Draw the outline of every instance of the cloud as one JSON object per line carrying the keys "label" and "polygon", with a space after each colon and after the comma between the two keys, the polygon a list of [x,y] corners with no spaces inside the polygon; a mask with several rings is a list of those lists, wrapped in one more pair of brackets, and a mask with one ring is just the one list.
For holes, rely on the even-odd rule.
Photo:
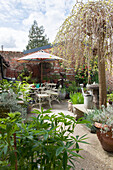
{"label": "cloud", "polygon": [[0,27],[0,45],[3,45],[5,51],[11,51],[9,50],[14,51],[23,51],[24,48],[25,50],[25,43],[26,45],[28,41],[27,34],[26,32],[22,31],[15,30],[11,28],[6,28],[2,27],[1,29]]}
{"label": "cloud", "polygon": [[[37,12],[35,11],[30,14],[29,17],[24,20],[23,19],[23,24],[25,24],[26,28],[31,27],[31,22],[33,25],[33,21],[36,20],[37,20],[37,22],[39,26],[43,25],[45,30],[45,34],[47,34],[48,39],[49,37],[50,42],[53,42],[57,32],[59,29],[59,28],[67,16],[67,12],[69,9],[69,11],[71,10],[74,3],[71,3],[74,1],[70,0],[61,0],[63,1],[59,0],[55,1],[51,0],[45,0],[44,2],[43,0],[44,14],[43,11],[39,10],[39,12],[37,9]],[[69,5],[73,4],[72,5],[72,6]]]}
{"label": "cloud", "polygon": [[8,1],[1,0],[0,11],[0,26],[1,24],[0,31],[0,45],[4,45],[4,51],[5,49],[14,50],[18,50],[23,51],[28,43],[28,39],[29,31],[33,23],[35,19],[40,27],[42,24],[45,30],[45,33],[50,40],[50,42],[53,42],[59,28],[68,15],[72,8],[75,3],[76,0],[31,0],[6,0]]}

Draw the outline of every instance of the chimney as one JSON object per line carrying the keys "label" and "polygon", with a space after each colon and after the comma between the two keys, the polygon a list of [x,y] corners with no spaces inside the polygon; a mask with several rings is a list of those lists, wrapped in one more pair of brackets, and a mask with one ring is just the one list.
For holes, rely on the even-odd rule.
{"label": "chimney", "polygon": [[1,48],[3,52],[3,45],[1,45]]}

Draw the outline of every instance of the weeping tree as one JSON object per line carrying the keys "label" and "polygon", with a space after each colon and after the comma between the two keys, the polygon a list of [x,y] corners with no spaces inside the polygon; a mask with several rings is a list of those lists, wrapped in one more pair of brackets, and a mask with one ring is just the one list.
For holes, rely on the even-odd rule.
{"label": "weeping tree", "polygon": [[[113,44],[112,46],[113,36],[113,1],[111,0],[106,1],[104,0],[100,0],[96,1],[89,1],[86,3],[81,2],[77,2],[73,8],[71,13],[70,15],[64,22],[60,28],[58,33],[55,39],[55,45],[57,42],[57,46],[58,47],[54,46],[54,50],[56,50],[57,54],[62,56],[67,60],[64,60],[65,63],[67,67],[71,67],[72,63],[76,64],[75,65],[75,69],[79,67],[80,67],[80,65],[84,63],[88,65],[89,70],[95,68],[95,64],[97,60],[98,61],[98,65],[99,87],[99,106],[104,105],[106,106],[107,100],[106,79],[106,63],[109,61],[107,60],[112,61],[112,50]],[[93,61],[93,68],[91,68],[90,63],[92,63]]]}

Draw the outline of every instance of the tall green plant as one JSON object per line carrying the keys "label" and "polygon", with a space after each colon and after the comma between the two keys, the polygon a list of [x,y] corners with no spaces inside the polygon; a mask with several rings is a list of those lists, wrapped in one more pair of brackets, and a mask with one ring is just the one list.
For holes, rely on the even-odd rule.
{"label": "tall green plant", "polygon": [[19,129],[19,121],[21,120],[19,111],[14,113],[8,113],[8,117],[6,118],[0,118],[0,168],[5,169],[3,170],[8,169],[9,170],[15,169],[16,161],[17,158],[16,153],[18,151],[14,150],[16,149],[14,146],[15,140],[14,142],[15,134]]}
{"label": "tall green plant", "polygon": [[83,104],[84,102],[84,98],[82,94],[83,93],[78,92],[76,93],[70,93],[70,99],[73,105],[74,104]]}
{"label": "tall green plant", "polygon": [[[60,169],[63,170],[71,169],[71,168],[75,169],[74,161],[75,161],[77,157],[83,158],[82,157],[79,153],[80,149],[79,147],[79,143],[85,143],[86,135],[84,135],[81,137],[77,136],[73,136],[74,129],[77,124],[86,123],[86,121],[82,120],[78,120],[76,121],[74,117],[69,115],[65,115],[62,113],[58,113],[57,115],[53,113],[49,110],[43,111],[43,107],[40,112],[36,110],[33,112],[37,114],[37,117],[31,117],[27,122],[23,122],[23,120],[19,119],[18,116],[11,114],[9,114],[9,118],[4,119],[0,119],[0,126],[2,133],[2,135],[0,135],[0,145],[1,149],[0,154],[0,161],[1,167],[7,167],[9,164],[9,169],[13,169],[15,165],[19,166],[18,167],[18,169],[25,170],[37,169],[54,170]],[[13,146],[14,144],[14,139],[13,134],[16,134],[16,149],[15,151]],[[17,153],[17,156],[13,157],[13,163],[11,157],[15,155],[12,153]],[[17,160],[17,164],[16,164],[16,160]],[[7,143],[7,148],[6,146]]]}

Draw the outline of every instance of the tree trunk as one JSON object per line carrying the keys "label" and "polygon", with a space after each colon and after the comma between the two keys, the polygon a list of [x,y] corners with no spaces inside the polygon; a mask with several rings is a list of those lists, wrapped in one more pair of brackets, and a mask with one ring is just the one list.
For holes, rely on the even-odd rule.
{"label": "tree trunk", "polygon": [[100,109],[103,104],[106,108],[107,106],[107,96],[106,81],[106,77],[105,66],[104,51],[103,53],[104,48],[103,44],[104,38],[103,38],[99,40],[98,56],[98,60],[99,74],[98,72],[99,76],[99,108],[100,106]]}

